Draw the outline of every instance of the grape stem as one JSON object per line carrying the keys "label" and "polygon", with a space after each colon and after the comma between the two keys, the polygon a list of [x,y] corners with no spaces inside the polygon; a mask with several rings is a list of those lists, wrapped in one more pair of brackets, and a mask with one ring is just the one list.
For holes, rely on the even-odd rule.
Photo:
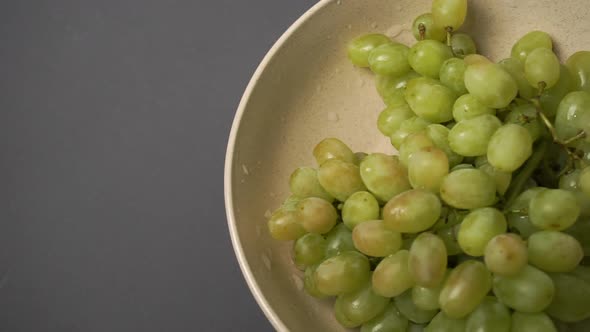
{"label": "grape stem", "polygon": [[426,30],[426,26],[422,23],[421,22],[418,26],[419,34],[419,40],[421,41],[425,39]]}

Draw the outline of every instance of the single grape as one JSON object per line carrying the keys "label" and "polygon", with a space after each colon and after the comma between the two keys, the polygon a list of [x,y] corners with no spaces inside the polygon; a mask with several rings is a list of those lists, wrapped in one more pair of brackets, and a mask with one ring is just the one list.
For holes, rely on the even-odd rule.
{"label": "single grape", "polygon": [[396,149],[400,148],[403,141],[407,136],[413,133],[419,132],[425,129],[431,123],[419,117],[413,117],[402,122],[399,129],[394,133],[390,137],[391,143]]}
{"label": "single grape", "polygon": [[508,172],[512,172],[521,167],[524,163],[532,154],[532,149],[533,141],[527,129],[519,125],[509,123],[499,128],[493,135],[489,141],[489,145],[487,151],[487,157],[489,164],[502,171]]}
{"label": "single grape", "polygon": [[462,95],[467,93],[464,82],[464,73],[466,69],[466,65],[462,59],[455,58],[448,59],[442,64],[439,75],[441,83],[448,87],[452,90],[458,95]]}
{"label": "single grape", "polygon": [[434,0],[432,4],[432,13],[435,25],[440,27],[449,28],[453,31],[458,30],[464,23],[467,12],[467,0]]}
{"label": "single grape", "polygon": [[[440,27],[435,26],[434,23],[433,18],[431,13],[426,13],[417,17],[414,21],[412,25],[412,32],[416,40],[421,41],[419,40],[427,39],[436,40],[441,42],[446,40],[446,33],[444,29]],[[423,39],[421,36],[421,28],[424,32]]]}
{"label": "single grape", "polygon": [[488,150],[488,146],[491,139],[494,134],[502,125],[499,119],[493,115],[485,114],[470,119],[466,119],[459,122],[450,130],[448,139],[451,147],[458,154],[469,157],[485,155]]}
{"label": "single grape", "polygon": [[340,255],[329,258],[322,262],[317,268],[314,274],[314,281],[318,291],[325,295],[333,296],[353,292],[363,287],[370,278],[370,265],[367,257],[355,251],[348,251],[340,254]]}
{"label": "single grape", "polygon": [[546,311],[550,316],[561,321],[571,323],[581,321],[590,318],[590,283],[587,282],[573,275],[557,273],[551,275],[555,288],[555,297]]}
{"label": "single grape", "polygon": [[495,168],[491,164],[486,163],[478,167],[478,168],[486,173],[495,180],[496,187],[497,191],[500,195],[504,195],[509,187],[512,179],[512,174],[508,172],[501,171]]}
{"label": "single grape", "polygon": [[409,63],[413,70],[421,75],[435,79],[439,78],[440,69],[443,63],[448,59],[453,57],[451,48],[439,41],[433,40],[423,40],[418,42],[409,49],[408,59]]}
{"label": "single grape", "polygon": [[329,193],[338,200],[343,202],[356,192],[366,190],[366,188],[361,178],[359,167],[353,164],[336,159],[331,159],[321,164],[318,174],[318,179],[322,187]]}
{"label": "single grape", "polygon": [[539,192],[531,199],[529,205],[529,215],[531,221],[536,227],[547,230],[563,230],[568,228],[575,223],[580,213],[580,209],[578,205],[575,195],[568,191],[560,189],[550,189]]}
{"label": "single grape", "polygon": [[460,209],[475,209],[493,205],[496,200],[496,186],[494,181],[489,175],[482,171],[477,169],[461,169],[452,172],[445,177],[441,186],[440,194],[443,201],[453,207]]}
{"label": "single grape", "polygon": [[416,133],[413,133],[407,136],[402,143],[399,150],[399,159],[402,164],[406,166],[408,165],[409,159],[412,154],[424,148],[429,147],[433,147],[434,145],[433,141],[431,140],[425,132],[420,132]]}
{"label": "single grape", "polygon": [[414,189],[402,193],[392,198],[383,208],[383,218],[385,226],[394,231],[402,233],[419,233],[429,228],[435,224],[440,216],[441,212],[441,203],[437,196],[430,192],[418,189]]}
{"label": "single grape", "polygon": [[404,92],[408,81],[414,78],[420,77],[420,75],[413,71],[411,71],[406,74],[399,77],[387,76],[376,75],[375,84],[376,82],[376,89],[386,105],[391,106],[397,106],[405,104]]}
{"label": "single grape", "polygon": [[320,184],[317,177],[317,170],[307,167],[300,167],[293,172],[290,177],[289,184],[291,192],[294,195],[300,198],[316,197],[324,199],[331,202],[335,199],[323,189]]}
{"label": "single grape", "polygon": [[321,165],[328,160],[335,159],[354,164],[356,162],[356,158],[353,151],[344,143],[340,140],[336,138],[328,138],[323,140],[314,147],[313,153],[318,165]]}
{"label": "single grape", "polygon": [[569,272],[575,269],[583,258],[584,254],[581,244],[572,236],[561,232],[553,231],[541,231],[531,235],[528,240],[528,253],[530,263],[540,269],[547,272]]}
{"label": "single grape", "polygon": [[445,245],[448,255],[456,255],[464,252],[462,250],[458,243],[457,236],[459,225],[443,228],[436,231],[436,235],[438,235],[443,241]]}
{"label": "single grape", "polygon": [[433,318],[423,332],[464,332],[466,325],[466,319],[455,319],[448,317],[445,313],[441,311]]}
{"label": "single grape", "polygon": [[[411,291],[412,293],[412,300],[417,307],[423,310],[435,310],[440,309],[439,299],[440,293],[444,284],[442,281],[438,286],[432,287],[414,286]],[[451,271],[449,270],[445,270],[445,279]]]}
{"label": "single grape", "polygon": [[464,61],[467,66],[470,66],[476,64],[491,64],[492,62],[486,57],[479,54],[471,54],[464,57]]}
{"label": "single grape", "polygon": [[578,241],[582,246],[585,256],[590,256],[590,220],[579,220],[571,227],[564,231],[569,234],[578,240]]}
{"label": "single grape", "polygon": [[361,328],[360,332],[406,332],[408,327],[408,319],[402,315],[393,302],[390,302],[382,313],[368,322],[364,324]]}
{"label": "single grape", "polygon": [[568,58],[566,62],[567,67],[573,75],[574,79],[575,89],[590,92],[590,84],[587,83],[590,81],[589,73],[590,74],[590,51],[580,51],[575,53]]}
{"label": "single grape", "polygon": [[544,90],[540,97],[540,101],[541,107],[543,111],[547,116],[552,118],[556,115],[558,107],[561,101],[569,92],[573,91],[575,86],[574,79],[572,75],[566,66],[560,64],[560,73],[558,82],[551,88]]}
{"label": "single grape", "polygon": [[403,44],[393,43],[386,43],[375,48],[369,53],[368,61],[370,65],[370,69],[377,75],[399,76],[406,74],[411,70],[408,59],[409,48]]}
{"label": "single grape", "polygon": [[450,129],[442,125],[438,124],[432,124],[427,126],[425,131],[428,136],[432,141],[436,147],[444,151],[447,156],[450,168],[460,163],[463,159],[463,157],[459,155],[452,150],[448,141],[448,136]]}
{"label": "single grape", "polygon": [[417,307],[412,300],[411,291],[407,291],[394,298],[394,302],[399,311],[412,322],[420,324],[428,323],[438,312],[438,310],[424,310]]}
{"label": "single grape", "polygon": [[391,156],[379,153],[375,153],[366,157],[360,165],[360,174],[364,183],[375,197],[382,202],[386,202],[398,194],[410,189],[411,187],[407,177],[407,172],[405,168],[400,162],[397,156]]}
{"label": "single grape", "polygon": [[303,236],[296,241],[294,247],[294,255],[293,259],[296,265],[300,267],[306,267],[314,265],[321,263],[325,256],[325,252],[327,243],[324,237],[318,234],[309,233]]}
{"label": "single grape", "polygon": [[489,270],[496,275],[507,276],[512,276],[516,275],[527,265],[528,259],[528,253],[526,245],[522,239],[518,235],[509,233],[507,234],[501,234],[496,236],[489,241],[485,249],[484,256],[485,263]]}
{"label": "single grape", "polygon": [[463,58],[468,55],[477,53],[476,45],[473,39],[468,34],[462,33],[454,33],[451,38],[451,47],[454,54],[459,58]]}
{"label": "single grape", "polygon": [[327,297],[327,295],[320,292],[317,288],[314,277],[313,276],[316,270],[318,265],[313,265],[306,268],[304,276],[304,288],[306,292],[306,293],[315,298],[322,299]]}
{"label": "single grape", "polygon": [[556,84],[559,78],[560,70],[560,64],[558,59],[551,49],[543,48],[538,48],[529,53],[525,61],[524,68],[525,76],[531,85],[532,86],[537,88],[541,86],[540,84],[544,84],[543,87],[550,88]]}
{"label": "single grape", "polygon": [[583,91],[575,91],[566,95],[560,103],[557,112],[555,120],[555,129],[558,135],[563,141],[571,138],[583,131],[587,135],[582,139],[586,142],[590,142],[590,93]]}
{"label": "single grape", "polygon": [[505,108],[515,98],[518,92],[518,87],[513,77],[499,65],[491,63],[485,63],[481,62],[467,66],[465,73],[465,85],[468,91],[482,102],[486,106],[494,108]]}
{"label": "single grape", "polygon": [[529,82],[525,76],[524,65],[522,62],[515,58],[511,58],[502,59],[498,64],[507,72],[512,76],[518,87],[518,95],[523,98],[528,99],[533,98],[536,94],[538,86],[533,87]]}
{"label": "single grape", "polygon": [[514,45],[511,52],[511,57],[516,59],[524,63],[529,54],[536,49],[543,48],[551,50],[553,46],[551,38],[547,33],[540,31],[531,31],[519,39]]}
{"label": "single grape", "polygon": [[430,78],[423,77],[413,79],[409,81],[405,91],[405,97],[407,102],[414,113],[425,120],[434,123],[440,123],[448,121],[452,119],[452,108],[456,98],[455,93],[449,88],[445,86],[438,81]]}
{"label": "single grape", "polygon": [[417,285],[425,287],[437,287],[443,280],[446,272],[447,262],[447,254],[444,242],[437,236],[431,233],[422,233],[412,243],[409,253],[409,269]]}
{"label": "single grape", "polygon": [[488,242],[497,235],[505,233],[507,229],[507,223],[503,214],[497,209],[488,207],[474,210],[466,216],[461,225],[458,234],[458,242],[464,252],[469,255],[474,256],[483,256]]}
{"label": "single grape", "polygon": [[492,108],[486,106],[481,103],[477,98],[470,94],[464,94],[458,98],[455,102],[453,106],[453,117],[455,121],[459,122],[463,120],[471,119],[485,114],[491,115],[495,115],[496,111]]}
{"label": "single grape", "polygon": [[549,306],[554,297],[555,289],[553,282],[547,274],[529,265],[527,265],[517,274],[511,277],[495,275],[493,283],[493,291],[497,298],[503,303],[513,309],[521,312],[530,313],[541,312]]}
{"label": "single grape", "polygon": [[296,214],[294,211],[286,211],[283,209],[279,209],[274,212],[269,220],[267,225],[269,230],[270,235],[276,240],[285,241],[289,241],[296,240],[304,235],[306,232]]}
{"label": "single grape", "polygon": [[473,260],[468,260],[455,267],[445,282],[439,298],[439,303],[443,312],[450,318],[459,319],[465,317],[475,310],[485,297],[492,287],[492,276],[483,263]]}
{"label": "single grape", "polygon": [[413,188],[418,189],[423,189],[438,193],[443,179],[449,172],[449,161],[447,155],[440,149],[433,147],[427,147],[411,154],[408,164],[408,170],[409,180]]}
{"label": "single grape", "polygon": [[492,296],[487,296],[482,302],[469,316],[466,323],[466,332],[477,332],[481,331],[498,332],[510,332],[511,324],[511,314],[507,307]]}
{"label": "single grape", "polygon": [[378,264],[373,273],[372,280],[373,290],[378,294],[385,297],[394,297],[399,295],[414,286],[414,281],[408,267],[409,252],[406,250],[401,250],[385,258]]}
{"label": "single grape", "polygon": [[575,269],[569,273],[569,274],[578,278],[582,280],[587,283],[590,283],[590,266],[586,266],[580,265]]}
{"label": "single grape", "polygon": [[380,114],[378,118],[377,125],[380,132],[384,135],[389,137],[398,130],[400,126],[403,121],[415,116],[415,115],[407,103],[404,102],[403,104],[394,106],[389,106],[384,109]]}
{"label": "single grape", "polygon": [[382,34],[368,34],[356,38],[349,42],[347,46],[348,57],[353,64],[359,67],[369,67],[369,62],[368,60],[370,52],[375,48],[381,45],[393,42],[386,36]]}
{"label": "single grape", "polygon": [[300,201],[297,206],[297,217],[306,231],[312,233],[323,234],[327,233],[336,225],[338,218],[338,213],[331,203],[323,199],[315,197],[310,197]]}
{"label": "single grape", "polygon": [[326,242],[325,257],[329,258],[330,257],[336,256],[344,252],[349,251],[355,250],[352,237],[352,233],[342,222],[333,228],[326,236]]}
{"label": "single grape", "polygon": [[377,257],[384,257],[392,254],[400,250],[402,243],[402,239],[401,234],[390,230],[386,228],[381,220],[372,220],[370,221],[366,221],[356,226],[353,231],[353,241],[356,248],[362,253],[368,256]]}
{"label": "single grape", "polygon": [[522,313],[517,311],[512,314],[511,331],[526,332],[558,332],[553,322],[546,313]]}
{"label": "single grape", "polygon": [[351,230],[361,223],[370,220],[374,220],[379,218],[380,210],[379,204],[376,198],[368,192],[364,191],[360,191],[351,195],[344,203],[342,210],[342,219],[345,225]]}
{"label": "single grape", "polygon": [[372,288],[370,281],[369,281],[360,289],[351,293],[339,295],[335,302],[334,307],[336,317],[343,326],[350,328],[357,327],[369,321],[382,313],[390,302],[388,298],[375,294]]}
{"label": "single grape", "polygon": [[527,129],[530,135],[532,140],[535,141],[540,138],[545,131],[544,126],[541,120],[538,116],[535,106],[531,104],[522,104],[524,105],[519,105],[513,108],[513,110],[508,113],[504,119],[504,123],[511,123],[519,125]]}
{"label": "single grape", "polygon": [[302,200],[298,197],[294,195],[290,195],[282,204],[280,208],[281,209],[286,212],[296,212],[298,203]]}

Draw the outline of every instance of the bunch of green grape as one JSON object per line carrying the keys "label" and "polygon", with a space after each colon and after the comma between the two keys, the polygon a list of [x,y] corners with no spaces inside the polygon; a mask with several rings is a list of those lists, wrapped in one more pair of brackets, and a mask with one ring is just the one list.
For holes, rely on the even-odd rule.
{"label": "bunch of green grape", "polygon": [[457,30],[463,25],[467,10],[467,0],[433,0],[432,11],[416,18],[412,26],[417,42],[410,48],[381,34],[368,34],[352,40],[348,46],[348,56],[355,66],[369,68],[375,75],[376,87],[386,106],[377,119],[378,130],[389,138],[398,155],[356,153],[336,137],[323,140],[312,151],[319,168],[300,167],[292,173],[289,183],[292,195],[272,215],[267,225],[274,239],[294,242],[293,261],[304,273],[304,288],[309,295],[321,299],[335,296],[334,315],[345,328],[360,327],[362,332],[439,331],[549,332],[564,328],[582,331],[584,321],[590,319],[590,103],[590,52],[584,51],[571,55],[564,65],[557,60],[549,34],[533,30],[515,42],[510,57],[495,63],[478,53],[472,37]]}

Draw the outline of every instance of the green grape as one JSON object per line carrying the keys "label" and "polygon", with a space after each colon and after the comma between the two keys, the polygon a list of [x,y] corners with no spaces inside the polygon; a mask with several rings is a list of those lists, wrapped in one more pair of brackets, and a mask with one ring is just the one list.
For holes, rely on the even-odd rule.
{"label": "green grape", "polygon": [[590,92],[589,76],[590,70],[590,51],[579,51],[570,56],[566,61],[566,65],[569,70],[572,74],[574,78],[575,89]]}
{"label": "green grape", "polygon": [[315,281],[313,276],[317,268],[317,264],[312,266],[308,266],[305,270],[304,279],[304,288],[307,293],[311,296],[315,298],[322,299],[327,297],[328,296],[322,293],[317,289]]}
{"label": "green grape", "polygon": [[396,149],[400,148],[403,141],[407,136],[413,133],[419,132],[425,129],[431,123],[419,117],[412,117],[402,122],[399,129],[394,133],[390,137],[391,143]]}
{"label": "green grape", "polygon": [[399,160],[403,165],[407,166],[410,156],[415,152],[427,147],[432,147],[435,145],[425,132],[419,132],[417,133],[413,133],[407,136],[402,143],[399,150]]}
{"label": "green grape", "polygon": [[399,129],[400,126],[403,121],[415,116],[415,115],[408,105],[404,102],[403,104],[394,106],[389,106],[383,110],[380,114],[378,118],[377,125],[380,132],[384,135],[389,137],[390,136]]}
{"label": "green grape", "polygon": [[544,83],[544,87],[549,88],[553,87],[558,82],[560,71],[560,64],[558,59],[551,49],[542,48],[538,48],[529,53],[525,61],[524,66],[525,77],[533,87],[540,87],[540,83]]}
{"label": "green grape", "polygon": [[568,228],[565,232],[571,235],[578,240],[578,242],[582,245],[585,256],[590,256],[590,221],[586,220],[578,220],[572,227]]}
{"label": "green grape", "polygon": [[492,296],[487,296],[482,302],[469,316],[466,323],[466,332],[510,332],[511,324],[511,314],[507,307]]}
{"label": "green grape", "polygon": [[484,256],[484,260],[487,267],[494,274],[502,276],[515,276],[527,265],[528,259],[528,254],[526,245],[519,235],[509,233],[507,234],[501,234],[496,236],[489,241],[485,249]]}
{"label": "green grape", "polygon": [[493,115],[497,114],[495,110],[482,104],[477,98],[470,94],[464,94],[458,98],[455,102],[453,106],[453,118],[458,122],[465,120],[474,118],[484,114]]}
{"label": "green grape", "polygon": [[531,221],[536,227],[547,230],[563,230],[568,228],[574,224],[579,216],[580,210],[575,195],[568,191],[560,189],[549,189],[540,192],[531,199],[529,205],[529,215]]}
{"label": "green grape", "polygon": [[585,194],[590,196],[590,167],[585,167],[581,172],[579,178],[579,186],[582,192],[586,193]]}
{"label": "green grape", "polygon": [[467,93],[464,82],[464,73],[466,69],[466,66],[463,60],[458,58],[449,58],[441,66],[439,75],[441,83],[453,90],[456,94],[461,95]]}
{"label": "green grape", "polygon": [[555,286],[555,297],[546,311],[550,316],[561,321],[571,323],[581,321],[590,318],[590,283],[572,275],[566,274],[552,274],[551,277]]}
{"label": "green grape", "polygon": [[441,213],[441,203],[438,197],[434,194],[430,192],[418,189],[414,189],[402,193],[391,199],[383,208],[383,218],[385,226],[394,231],[402,233],[419,233],[433,226],[437,221]]}
{"label": "green grape", "polygon": [[[414,21],[412,25],[412,32],[416,40],[421,41],[419,40],[425,39],[436,40],[442,42],[446,40],[446,33],[443,28],[434,25],[433,18],[431,13],[426,13],[417,17]],[[424,38],[421,37],[420,26],[424,29]]]}
{"label": "green grape", "polygon": [[368,192],[364,191],[360,191],[351,195],[344,203],[342,210],[342,219],[345,225],[351,230],[361,223],[370,220],[374,220],[379,218],[380,210],[379,204],[376,198]]}
{"label": "green grape", "polygon": [[383,312],[379,315],[363,325],[360,331],[363,332],[406,332],[408,327],[408,319],[402,315],[393,302],[390,302]]}
{"label": "green grape", "polygon": [[317,268],[314,274],[314,281],[317,288],[320,293],[332,296],[353,292],[361,288],[370,278],[370,266],[369,261],[366,256],[355,251],[348,251],[340,254],[340,255],[329,258],[322,262]]}
{"label": "green grape", "polygon": [[293,172],[290,177],[289,184],[291,192],[296,196],[300,198],[316,197],[324,199],[331,202],[335,199],[323,189],[320,184],[317,177],[317,170],[307,167],[300,167]]}
{"label": "green grape", "polygon": [[483,300],[492,287],[492,278],[489,272],[483,263],[473,260],[467,260],[459,265],[451,272],[444,285],[439,298],[439,303],[443,312],[450,318],[459,319],[465,317],[476,309],[476,308]]}
{"label": "green grape", "polygon": [[580,208],[580,216],[585,217],[590,217],[590,196],[585,193],[581,191],[580,180],[581,171],[578,169],[566,174],[565,174],[560,177],[559,184],[559,189],[567,190],[573,193],[576,197],[578,204]]}
{"label": "green grape", "polygon": [[399,251],[402,245],[402,239],[401,234],[390,230],[386,228],[381,220],[371,220],[358,224],[353,231],[353,241],[356,249],[367,256],[378,257],[385,257]]}
{"label": "green grape", "polygon": [[555,291],[555,288],[551,279],[547,274],[527,264],[518,274],[511,276],[503,276],[495,275],[493,283],[493,291],[497,298],[503,303],[514,310],[527,313],[533,313],[540,312],[547,308],[553,299]]}
{"label": "green grape", "polygon": [[451,169],[451,172],[453,172],[457,170],[466,169],[472,169],[474,168],[472,164],[466,163],[461,164],[457,165]]}
{"label": "green grape", "polygon": [[524,104],[515,107],[508,113],[504,119],[504,123],[511,123],[519,125],[527,129],[533,141],[535,141],[540,138],[545,131],[544,126],[540,118],[538,117],[536,109],[532,104]]}
{"label": "green grape", "polygon": [[338,200],[344,202],[355,192],[366,190],[366,188],[361,178],[360,174],[359,167],[353,164],[336,159],[331,159],[321,164],[318,174],[318,179],[322,187],[329,193]]}
{"label": "green grape", "polygon": [[440,237],[443,241],[445,245],[447,252],[449,256],[459,254],[463,252],[458,242],[457,238],[457,234],[459,227],[457,224],[457,226],[449,227],[437,230],[436,235]]}
{"label": "green grape", "polygon": [[406,250],[401,250],[385,258],[378,264],[373,273],[372,280],[373,289],[375,293],[385,297],[394,297],[399,295],[414,286],[414,281],[408,267],[409,252]]}
{"label": "green grape", "polygon": [[528,240],[528,253],[530,263],[540,269],[547,272],[569,272],[575,269],[583,258],[584,254],[581,244],[572,236],[561,232],[553,231],[541,231],[531,235]]}
{"label": "green grape", "polygon": [[408,263],[410,271],[417,285],[425,287],[435,287],[441,284],[445,276],[447,264],[447,254],[444,242],[437,236],[431,233],[421,233],[413,242],[409,252],[410,254]]}
{"label": "green grape", "polygon": [[590,93],[583,91],[576,91],[570,93],[565,96],[559,105],[555,120],[555,129],[559,137],[564,140],[571,138],[578,134],[582,131],[586,133],[584,140],[586,142],[590,142]]}
{"label": "green grape", "polygon": [[477,53],[476,45],[473,39],[468,34],[462,33],[454,33],[451,38],[451,47],[454,54],[459,58],[463,58],[468,55]]}
{"label": "green grape", "polygon": [[397,156],[391,156],[379,153],[375,153],[366,157],[360,165],[360,173],[363,181],[373,195],[379,200],[383,202],[387,202],[394,196],[411,188],[410,184],[407,178],[407,172],[405,168],[400,162]]}
{"label": "green grape", "polygon": [[508,123],[498,129],[493,135],[489,141],[489,145],[487,151],[487,157],[489,164],[499,170],[506,172],[513,172],[522,166],[532,154],[533,141],[527,129],[517,124]]}
{"label": "green grape", "polygon": [[328,160],[335,159],[354,164],[356,162],[356,158],[352,150],[343,142],[336,138],[328,138],[323,140],[314,147],[313,154],[319,166]]}
{"label": "green grape", "polygon": [[445,177],[441,186],[440,194],[443,201],[453,207],[460,209],[475,209],[493,205],[496,200],[496,186],[494,181],[489,175],[482,171],[477,169],[461,169],[452,172]]}
{"label": "green grape", "polygon": [[353,64],[359,67],[369,67],[369,55],[372,50],[380,45],[387,44],[392,42],[388,37],[382,34],[368,34],[356,38],[349,42],[347,46],[348,57]]}
{"label": "green grape", "polygon": [[547,116],[552,118],[555,117],[559,104],[565,95],[566,95],[573,90],[575,85],[573,76],[565,65],[560,65],[560,73],[558,82],[551,88],[544,90],[540,97],[540,101],[541,107],[543,111]]}
{"label": "green grape", "polygon": [[438,312],[438,310],[424,310],[417,307],[412,300],[411,291],[407,291],[394,298],[394,302],[399,311],[412,322],[420,324],[428,323]]}
{"label": "green grape", "polygon": [[455,319],[448,317],[445,313],[441,311],[433,318],[424,331],[425,332],[464,332],[466,327],[466,319]]}
{"label": "green grape", "polygon": [[349,251],[355,250],[355,248],[352,237],[352,233],[342,222],[332,229],[326,236],[326,242],[325,257],[331,257],[336,256],[344,252]]}
{"label": "green grape", "polygon": [[269,220],[267,225],[269,230],[270,235],[276,240],[285,241],[289,241],[296,240],[305,234],[306,232],[296,214],[294,211],[287,211],[281,208],[274,212]]}
{"label": "green grape", "polygon": [[309,233],[303,236],[296,241],[294,247],[294,256],[293,258],[296,265],[300,267],[307,267],[313,265],[319,264],[323,260],[325,256],[325,252],[327,243],[324,237],[318,234]]}
{"label": "green grape", "polygon": [[551,50],[553,46],[551,38],[547,33],[540,31],[531,31],[525,35],[516,42],[512,48],[511,53],[511,57],[518,60],[524,64],[526,59],[531,52],[539,48],[543,48]]}
{"label": "green grape", "polygon": [[290,195],[281,205],[281,209],[286,212],[296,212],[298,203],[302,200],[298,197],[294,195]]}
{"label": "green grape", "polygon": [[[439,298],[444,283],[442,281],[438,286],[432,287],[414,286],[411,291],[412,293],[412,300],[417,307],[423,310],[435,310],[440,309]],[[445,279],[450,272],[450,270],[445,270]]]}
{"label": "green grape", "polygon": [[491,63],[485,63],[481,62],[467,66],[465,73],[465,85],[468,91],[482,102],[486,106],[494,108],[505,108],[515,98],[518,92],[518,87],[512,76],[499,65]]}
{"label": "green grape", "polygon": [[374,48],[369,54],[368,61],[370,65],[370,69],[376,74],[379,75],[400,76],[406,74],[411,70],[408,59],[409,48],[403,44],[395,43],[387,43]]}
{"label": "green grape", "polygon": [[459,122],[449,131],[449,142],[452,149],[457,153],[464,156],[471,157],[480,156],[486,154],[489,142],[494,133],[500,128],[502,124],[498,118],[492,115],[486,114],[469,119],[466,119]]}
{"label": "green grape", "polygon": [[551,319],[544,313],[528,313],[514,312],[512,315],[511,327],[511,331],[518,332],[557,332],[557,330]]}
{"label": "green grape", "polygon": [[448,59],[453,57],[451,48],[439,41],[435,40],[423,40],[418,42],[411,47],[408,56],[409,63],[413,70],[421,75],[438,80],[441,66]]}
{"label": "green grape", "polygon": [[432,13],[435,25],[446,28],[450,28],[454,31],[458,30],[464,23],[467,12],[467,0],[434,0],[432,4]]}
{"label": "green grape", "polygon": [[413,71],[411,71],[406,74],[400,77],[385,76],[377,75],[376,78],[376,89],[386,105],[391,106],[396,106],[401,105],[405,103],[404,94],[405,89],[408,81],[414,78],[420,77],[420,75]]}
{"label": "green grape", "polygon": [[454,166],[460,163],[463,159],[463,157],[459,155],[452,150],[448,141],[448,136],[450,129],[442,125],[438,124],[432,124],[427,126],[425,131],[428,136],[432,141],[436,147],[444,151],[447,156],[450,167]]}
{"label": "green grape", "polygon": [[569,273],[569,274],[578,278],[582,280],[587,283],[590,283],[590,266],[584,266],[580,265],[575,269]]}
{"label": "green grape", "polygon": [[337,313],[335,318],[344,317],[343,325],[350,328],[359,326],[373,319],[384,311],[390,301],[389,298],[383,297],[375,294],[369,281],[360,289],[351,293],[339,295],[335,302],[334,309]]}
{"label": "green grape", "polygon": [[446,122],[452,119],[452,109],[456,96],[453,91],[436,80],[424,77],[413,79],[409,81],[405,91],[405,97],[407,102],[414,113],[420,117],[432,123],[439,123]]}
{"label": "green grape", "polygon": [[495,168],[490,164],[486,163],[478,167],[478,168],[486,173],[495,180],[497,192],[501,195],[504,195],[509,187],[512,179],[512,174],[508,172],[504,172],[499,170]]}
{"label": "green grape", "polygon": [[300,201],[297,206],[297,217],[306,231],[312,233],[323,234],[327,233],[336,225],[338,218],[338,213],[331,203],[323,199],[315,197],[310,197]]}
{"label": "green grape", "polygon": [[534,87],[530,85],[525,75],[524,66],[522,62],[515,58],[510,57],[500,61],[498,64],[507,72],[512,76],[518,87],[518,92],[519,96],[526,99],[530,99],[536,96],[537,90],[537,86]]}
{"label": "green grape", "polygon": [[464,57],[464,61],[467,66],[470,66],[476,64],[491,64],[492,62],[486,57],[479,54],[471,54]]}
{"label": "green grape", "polygon": [[484,255],[486,247],[489,241],[497,235],[505,233],[507,229],[507,223],[503,214],[497,209],[488,207],[474,210],[466,216],[461,225],[458,234],[458,242],[464,252],[469,255],[477,257]]}
{"label": "green grape", "polygon": [[449,172],[449,161],[447,155],[440,149],[433,147],[427,147],[411,154],[408,164],[408,172],[409,180],[413,188],[418,189],[423,189],[438,193],[443,179]]}

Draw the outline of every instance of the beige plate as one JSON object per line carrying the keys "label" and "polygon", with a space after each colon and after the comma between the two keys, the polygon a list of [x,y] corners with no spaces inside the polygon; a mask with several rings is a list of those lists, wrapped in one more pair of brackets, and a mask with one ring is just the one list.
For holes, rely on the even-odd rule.
{"label": "beige plate", "polygon": [[[261,308],[277,330],[306,331],[342,331],[333,317],[330,301],[319,301],[304,294],[302,275],[291,263],[290,255],[291,243],[278,243],[268,236],[265,217],[288,195],[288,177],[297,166],[314,165],[311,150],[324,137],[340,137],[356,151],[377,151],[393,153],[393,149],[375,127],[377,115],[384,106],[375,91],[372,76],[368,71],[352,67],[346,58],[345,47],[347,41],[358,35],[370,32],[381,32],[406,43],[413,43],[409,30],[414,17],[429,10],[431,0],[325,0],[318,3],[289,28],[268,53],[256,71],[241,100],[230,135],[225,167],[225,199],[229,228],[235,252],[246,280]],[[514,41],[528,31],[538,29],[549,32],[557,42],[556,48],[563,59],[574,51],[589,48],[588,3],[584,0],[493,0],[471,0],[467,22],[464,29],[474,36],[481,52],[495,60],[507,57]]]}

